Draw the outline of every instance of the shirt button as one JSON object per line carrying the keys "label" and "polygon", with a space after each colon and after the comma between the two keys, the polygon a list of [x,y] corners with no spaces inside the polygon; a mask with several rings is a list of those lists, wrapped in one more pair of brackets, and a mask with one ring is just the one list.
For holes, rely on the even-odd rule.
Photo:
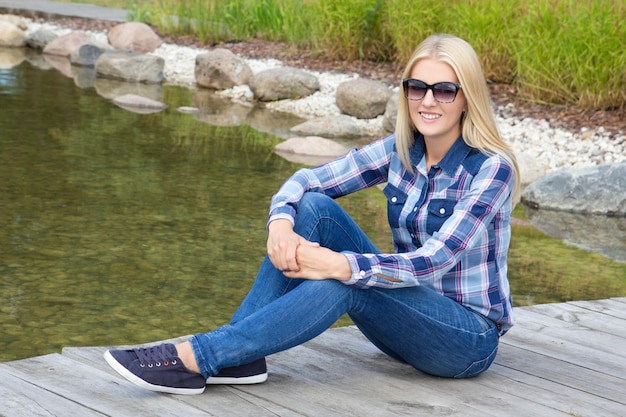
{"label": "shirt button", "polygon": [[366,275],[366,272],[362,270],[359,272],[359,274],[362,278],[363,277]]}
{"label": "shirt button", "polygon": [[441,215],[445,214],[446,211],[445,208],[441,208],[439,211]]}
{"label": "shirt button", "polygon": [[393,203],[397,202],[397,197],[392,197],[391,200],[392,204]]}

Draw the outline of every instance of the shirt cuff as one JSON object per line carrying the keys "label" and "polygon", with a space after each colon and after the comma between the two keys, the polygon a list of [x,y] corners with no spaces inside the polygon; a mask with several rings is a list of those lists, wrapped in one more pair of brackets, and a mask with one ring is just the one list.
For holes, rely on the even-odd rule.
{"label": "shirt cuff", "polygon": [[344,284],[363,288],[368,287],[366,283],[370,281],[372,273],[370,264],[367,258],[357,254],[344,252],[343,254],[347,259],[350,265],[352,272],[350,279],[346,281],[342,281]]}

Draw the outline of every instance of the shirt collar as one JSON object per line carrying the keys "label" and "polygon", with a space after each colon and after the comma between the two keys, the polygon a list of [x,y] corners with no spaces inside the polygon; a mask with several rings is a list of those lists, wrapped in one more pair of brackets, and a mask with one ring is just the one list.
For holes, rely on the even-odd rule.
{"label": "shirt collar", "polygon": [[[469,145],[468,146],[460,135],[453,145],[440,162],[436,164],[438,166],[450,176],[454,176],[458,168],[471,151],[472,149]],[[411,162],[413,166],[417,166],[425,154],[425,144],[423,136],[416,132],[414,136],[415,141],[413,145],[409,150]]]}

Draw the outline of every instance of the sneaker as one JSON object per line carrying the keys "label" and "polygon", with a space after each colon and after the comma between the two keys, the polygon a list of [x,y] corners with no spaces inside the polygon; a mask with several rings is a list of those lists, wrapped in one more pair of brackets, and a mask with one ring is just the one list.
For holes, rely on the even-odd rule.
{"label": "sneaker", "polygon": [[141,348],[128,350],[107,350],[104,355],[106,361],[117,372],[131,382],[143,388],[154,391],[176,394],[201,394],[205,388],[205,378],[200,374],[192,371],[185,367],[177,354],[176,347],[172,344],[163,344],[145,349]]}
{"label": "sneaker", "polygon": [[206,384],[210,385],[223,384],[229,385],[250,384],[256,384],[265,382],[268,377],[267,368],[265,358],[261,358],[248,364],[232,367],[222,369],[217,375],[209,377],[206,381]]}

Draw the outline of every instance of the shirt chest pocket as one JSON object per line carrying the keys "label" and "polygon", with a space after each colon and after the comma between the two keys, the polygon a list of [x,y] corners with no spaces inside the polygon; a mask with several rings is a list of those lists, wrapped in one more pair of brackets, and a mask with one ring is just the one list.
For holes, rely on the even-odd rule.
{"label": "shirt chest pocket", "polygon": [[405,203],[407,199],[407,194],[401,191],[396,187],[389,184],[382,190],[387,199],[387,206],[388,222],[392,228],[398,228],[399,224],[400,216]]}
{"label": "shirt chest pocket", "polygon": [[429,235],[433,235],[435,232],[439,231],[444,222],[453,214],[455,205],[458,201],[446,199],[432,199],[428,205],[428,215],[426,221],[426,231]]}

